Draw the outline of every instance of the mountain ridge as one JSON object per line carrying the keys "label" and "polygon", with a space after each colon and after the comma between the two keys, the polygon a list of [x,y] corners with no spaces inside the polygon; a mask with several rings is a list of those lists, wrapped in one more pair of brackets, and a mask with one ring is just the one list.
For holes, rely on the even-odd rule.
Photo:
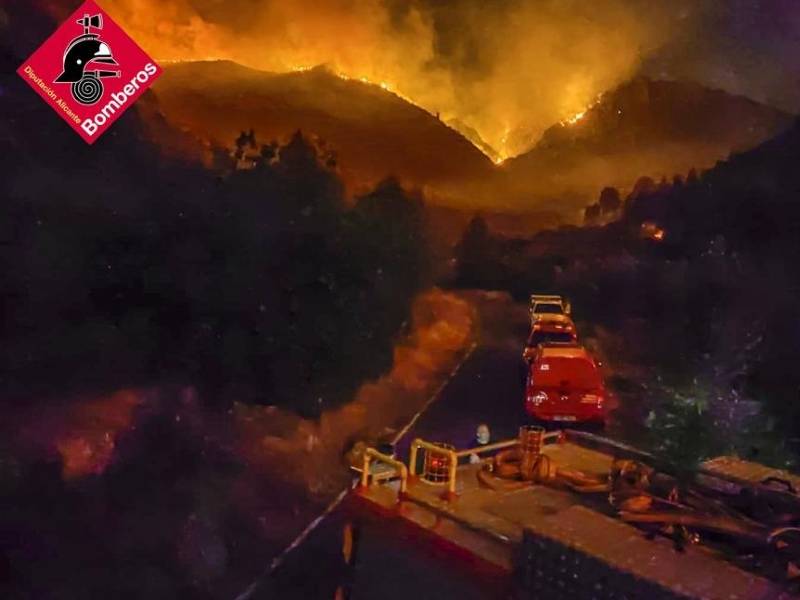
{"label": "mountain ridge", "polygon": [[731,154],[751,148],[785,129],[791,121],[790,114],[745,98],[690,82],[655,80],[637,77],[604,94],[578,121],[552,125],[531,150],[495,166],[496,153],[457,120],[446,122],[381,85],[341,76],[324,66],[283,73],[257,71],[230,61],[191,61],[165,65],[165,75],[152,87],[161,113],[173,125],[212,145],[229,148],[242,130],[254,129],[259,143],[288,138],[296,129],[311,135],[337,155],[337,166],[351,194],[360,193],[384,178],[394,176],[406,186],[421,189],[432,203],[464,208],[486,208],[515,212],[557,210],[571,219],[607,185],[628,189],[644,174],[656,178],[708,168]]}
{"label": "mountain ridge", "polygon": [[640,176],[660,178],[708,168],[731,155],[751,149],[786,130],[792,123],[792,115],[773,107],[719,90],[714,90],[693,82],[659,80],[637,77],[607,93],[576,122],[552,125],[531,150],[506,161],[503,165],[512,193],[520,194],[537,187],[567,191],[593,199],[602,187],[609,185],[628,190]]}
{"label": "mountain ridge", "polygon": [[204,61],[166,65],[164,76],[152,87],[162,111],[169,121],[215,143],[229,146],[241,130],[253,129],[261,142],[284,138],[299,130],[312,134],[336,151],[344,179],[354,189],[366,187],[390,175],[413,187],[460,181],[474,173],[488,174],[492,168],[492,161],[454,129],[423,109],[378,85],[341,77],[324,67],[285,73],[272,73],[254,70],[228,61]]}

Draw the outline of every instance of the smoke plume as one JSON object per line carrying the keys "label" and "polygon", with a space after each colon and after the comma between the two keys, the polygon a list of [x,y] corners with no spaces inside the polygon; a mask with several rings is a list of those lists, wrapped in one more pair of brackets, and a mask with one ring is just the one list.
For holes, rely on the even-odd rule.
{"label": "smoke plume", "polygon": [[524,151],[550,125],[583,111],[599,94],[630,76],[639,66],[642,58],[656,47],[663,38],[656,11],[643,11],[622,0],[598,0],[594,2],[539,0],[534,2],[458,0],[450,3],[404,0],[296,0],[290,2],[241,0],[106,0],[102,5],[159,61],[223,58],[268,71],[290,71],[325,64],[334,72],[383,85],[444,119],[473,129],[503,157]]}

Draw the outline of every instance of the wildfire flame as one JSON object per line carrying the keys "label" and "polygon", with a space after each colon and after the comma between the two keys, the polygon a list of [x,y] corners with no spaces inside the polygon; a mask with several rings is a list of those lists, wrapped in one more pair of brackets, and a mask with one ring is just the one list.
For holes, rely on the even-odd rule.
{"label": "wildfire flame", "polygon": [[587,110],[583,110],[570,117],[569,117],[561,122],[564,125],[570,125],[574,124],[583,119],[586,114]]}
{"label": "wildfire flame", "polygon": [[510,157],[509,153],[506,150],[508,146],[509,136],[511,132],[511,127],[507,123],[504,127],[500,140],[499,148],[497,150],[497,155],[493,158],[493,162],[497,165],[501,164]]}
{"label": "wildfire flame", "polygon": [[[285,73],[303,73],[311,71],[317,68],[324,68],[343,81],[358,82],[367,85],[377,87],[392,94],[410,104],[440,118],[445,125],[458,131],[458,129],[446,123],[447,115],[443,118],[417,102],[409,96],[399,91],[397,84],[387,80],[373,80],[364,74],[351,75],[343,71],[329,69],[329,65],[297,64],[287,66]],[[518,153],[513,151],[514,144],[511,139],[513,131],[511,124],[507,123],[502,127],[502,132],[495,146],[488,148],[479,144],[468,135],[461,132],[465,139],[485,155],[492,160],[495,165],[500,165]],[[603,94],[599,93],[593,102],[580,111],[559,122],[561,126],[570,126],[582,120],[592,108],[601,102]],[[174,59],[160,61],[165,64],[178,64],[191,61]],[[209,56],[197,60],[208,61],[214,61],[227,60],[219,57]]]}
{"label": "wildfire flame", "polygon": [[592,103],[582,110],[563,120],[559,122],[563,126],[568,126],[576,124],[584,118],[590,110],[596,106],[602,101],[603,95],[601,92]]}
{"label": "wildfire flame", "polygon": [[653,241],[660,242],[664,241],[666,234],[666,230],[661,227],[656,223],[651,221],[646,221],[641,224],[641,235],[642,237]]}
{"label": "wildfire flame", "polygon": [[[177,60],[196,61],[212,56],[271,73],[303,72],[323,63],[342,78],[374,85],[440,117],[442,123],[458,123],[474,144],[497,162],[529,150],[544,131],[568,115],[568,124],[585,119],[586,106],[599,91],[611,89],[635,72],[643,56],[659,46],[665,34],[660,12],[651,10],[642,16],[621,0],[598,0],[594,3],[524,3],[461,3],[444,11],[427,2],[389,3],[379,0],[325,0],[196,2],[192,0],[106,0],[104,7],[149,54],[162,63]],[[467,48],[481,48],[480,57],[473,57]],[[504,136],[507,124],[511,134]]]}
{"label": "wildfire flame", "polygon": [[[407,102],[424,110],[427,110],[416,103],[409,97],[404,95],[397,90],[397,86],[392,82],[385,80],[375,81],[364,75],[358,75],[352,76],[342,71],[329,71],[339,78],[346,81],[357,81],[367,85],[375,86],[391,93]],[[293,65],[289,67],[288,71],[298,73],[307,72],[320,67],[325,67],[325,65]]]}

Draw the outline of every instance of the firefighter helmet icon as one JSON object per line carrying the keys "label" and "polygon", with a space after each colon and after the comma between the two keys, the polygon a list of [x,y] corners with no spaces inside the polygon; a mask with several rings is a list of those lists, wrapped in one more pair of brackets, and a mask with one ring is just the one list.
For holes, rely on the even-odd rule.
{"label": "firefighter helmet icon", "polygon": [[101,40],[98,33],[92,33],[92,29],[101,30],[103,26],[102,15],[93,15],[85,14],[82,18],[75,21],[84,28],[83,34],[72,40],[66,49],[63,56],[63,72],[55,79],[55,83],[71,83],[71,92],[74,99],[82,105],[92,105],[97,103],[103,95],[103,85],[101,79],[109,77],[120,77],[119,71],[93,69],[89,67],[100,65],[109,65],[118,66],[109,46]]}

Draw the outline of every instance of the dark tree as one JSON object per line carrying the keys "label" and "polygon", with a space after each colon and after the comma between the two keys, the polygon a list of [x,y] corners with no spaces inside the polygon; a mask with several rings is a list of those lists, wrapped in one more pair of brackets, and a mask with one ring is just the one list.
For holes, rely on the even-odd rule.
{"label": "dark tree", "polygon": [[601,212],[601,207],[599,203],[595,203],[586,207],[584,211],[584,223],[588,225],[593,225],[597,224],[600,220]]}
{"label": "dark tree", "polygon": [[653,193],[656,189],[656,185],[652,178],[644,176],[639,178],[634,185],[634,186],[630,196],[634,198],[638,196]]}
{"label": "dark tree", "polygon": [[598,202],[602,214],[609,215],[617,212],[621,208],[622,203],[619,191],[613,187],[604,187],[600,194]]}

